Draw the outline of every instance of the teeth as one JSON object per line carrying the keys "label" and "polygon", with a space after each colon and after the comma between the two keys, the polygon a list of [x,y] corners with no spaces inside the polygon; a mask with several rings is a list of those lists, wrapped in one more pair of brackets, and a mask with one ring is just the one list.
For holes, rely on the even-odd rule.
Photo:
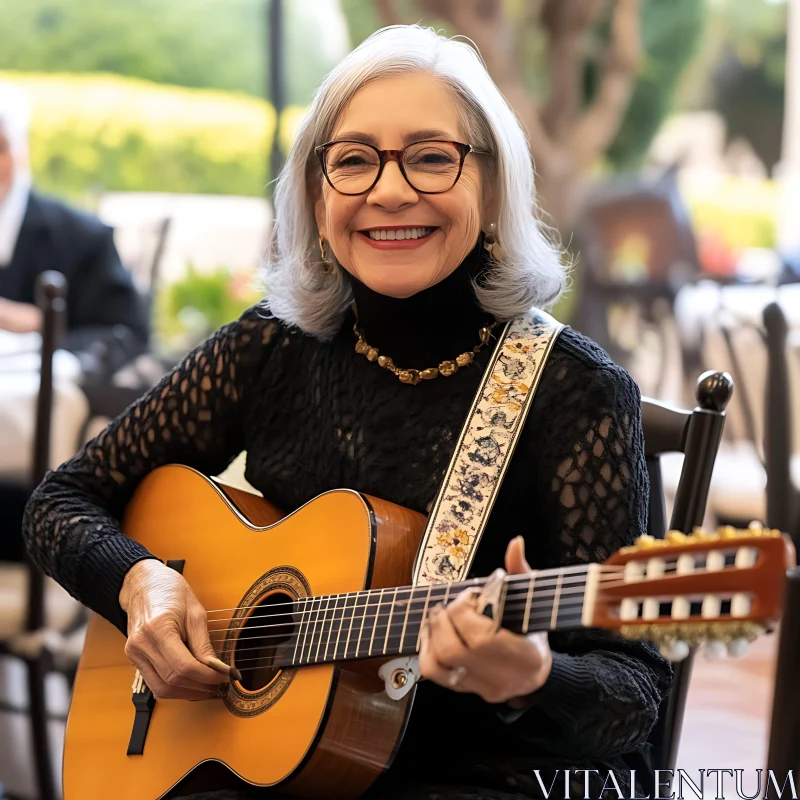
{"label": "teeth", "polygon": [[368,232],[371,239],[383,241],[388,240],[399,240],[423,238],[431,233],[433,229],[429,227],[419,227],[399,230],[372,230]]}

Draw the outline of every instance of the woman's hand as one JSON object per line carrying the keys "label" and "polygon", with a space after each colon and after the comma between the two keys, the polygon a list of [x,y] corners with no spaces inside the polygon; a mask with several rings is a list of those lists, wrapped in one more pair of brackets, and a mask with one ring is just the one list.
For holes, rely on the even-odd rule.
{"label": "woman's hand", "polygon": [[42,316],[40,309],[35,305],[13,301],[0,297],[0,329],[15,333],[29,333],[41,330]]}
{"label": "woman's hand", "polygon": [[[467,590],[446,607],[436,606],[429,615],[429,621],[423,626],[420,655],[420,670],[422,676],[455,691],[476,693],[489,703],[514,702],[514,698],[521,698],[540,689],[550,675],[552,657],[546,633],[520,635],[498,628],[499,622],[479,612],[479,592]],[[521,574],[532,571],[524,556],[524,541],[521,536],[510,541],[505,558],[506,571],[510,574]]]}
{"label": "woman's hand", "polygon": [[239,673],[217,658],[209,639],[207,613],[194,594],[185,579],[177,572],[158,561],[150,559],[138,562],[127,572],[119,598],[121,607],[128,613],[128,637],[125,649],[126,656],[141,673],[147,685],[157,698],[203,700],[220,696],[220,684],[228,683],[230,673],[240,679]]}

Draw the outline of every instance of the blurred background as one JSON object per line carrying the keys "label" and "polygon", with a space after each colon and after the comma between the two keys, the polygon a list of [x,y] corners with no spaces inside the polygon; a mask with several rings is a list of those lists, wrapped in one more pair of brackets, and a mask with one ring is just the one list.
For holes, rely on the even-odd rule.
{"label": "blurred background", "polygon": [[[709,501],[709,524],[774,519],[786,530],[796,526],[800,477],[800,426],[790,418],[800,407],[800,45],[800,2],[788,0],[169,0],[0,0],[0,84],[22,90],[31,106],[30,161],[34,189],[96,215],[114,230],[115,245],[150,313],[152,334],[148,351],[112,363],[90,348],[56,374],[52,463],[59,463],[200,341],[260,298],[257,270],[271,228],[271,186],[316,87],[329,68],[372,32],[386,24],[418,22],[471,39],[528,130],[543,213],[575,260],[572,289],[554,313],[593,338],[633,373],[645,394],[691,409],[698,376],[708,368],[729,370],[737,384]],[[710,678],[690,709],[680,766],[702,766],[710,725],[723,725],[742,740],[726,753],[736,767],[762,766],[772,656],[766,650],[746,675],[764,682],[750,712],[724,719]],[[7,708],[0,713],[0,779],[8,796],[35,797],[27,721],[12,708],[25,694],[23,672],[0,658],[0,682]],[[0,479],[29,474],[33,457],[33,394],[14,370],[0,370],[0,387],[13,384],[30,402],[31,415],[7,412],[0,420]],[[789,377],[779,427],[790,450],[778,464],[765,440],[771,363],[763,311],[776,302],[784,317],[781,344]],[[52,737],[58,747],[68,700],[68,683],[53,677]],[[769,470],[786,491],[767,508]],[[666,494],[676,482],[681,459],[664,465]],[[0,595],[22,591],[0,571]]]}

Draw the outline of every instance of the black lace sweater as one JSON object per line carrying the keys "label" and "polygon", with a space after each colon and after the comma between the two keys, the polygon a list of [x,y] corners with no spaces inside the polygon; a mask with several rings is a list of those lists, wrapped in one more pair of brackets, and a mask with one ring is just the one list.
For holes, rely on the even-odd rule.
{"label": "black lace sweater", "polygon": [[[262,308],[253,308],[215,334],[67,463],[48,475],[29,501],[24,527],[27,544],[37,563],[78,599],[126,631],[126,620],[117,600],[126,570],[151,554],[121,533],[117,522],[137,483],[151,470],[166,463],[184,463],[211,475],[220,473],[239,452],[247,450],[246,479],[279,507],[291,511],[323,491],[346,486],[425,513],[436,493],[492,348],[484,348],[474,363],[453,375],[409,386],[354,351],[353,316],[349,313],[335,339],[324,342],[288,328]],[[474,697],[422,682],[407,734],[394,765],[374,791],[375,797],[537,797],[541,792],[533,770],[559,768],[628,769],[622,758],[644,745],[670,681],[670,667],[650,644],[629,642],[602,632],[552,633],[553,672],[522,715],[511,715]],[[520,532],[525,537],[527,559],[535,569],[602,560],[646,530],[647,475],[644,461],[638,389],[628,374],[581,334],[566,328],[551,355],[474,564],[473,575],[486,575],[502,564],[507,542]],[[353,280],[360,325],[368,342],[402,367],[427,368],[472,348],[488,316],[476,304],[469,280],[481,270],[480,247],[442,283],[403,301],[384,297]],[[620,786],[627,786],[627,772],[620,772]]]}

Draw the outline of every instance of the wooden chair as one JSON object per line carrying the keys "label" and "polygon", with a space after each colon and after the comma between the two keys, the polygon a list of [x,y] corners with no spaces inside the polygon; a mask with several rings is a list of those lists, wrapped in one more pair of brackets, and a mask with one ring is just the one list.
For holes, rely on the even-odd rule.
{"label": "wooden chair", "polygon": [[[55,800],[60,795],[54,783],[53,761],[49,739],[45,680],[50,672],[61,672],[72,682],[80,652],[80,632],[86,620],[86,611],[59,586],[40,571],[29,558],[22,564],[1,564],[0,572],[0,654],[20,659],[24,663],[27,675],[28,708],[5,707],[6,712],[27,714],[30,720],[38,800]],[[65,326],[67,285],[62,274],[55,272],[44,272],[37,283],[37,302],[43,313],[40,386],[37,401],[35,437],[31,489],[41,481],[49,467],[51,422],[53,398],[53,356]]]}
{"label": "wooden chair", "polygon": [[[677,409],[647,398],[642,398],[642,415],[646,461],[650,478],[648,534],[663,539],[668,529],[688,533],[703,522],[712,474],[725,422],[725,408],[733,393],[733,380],[728,373],[709,371],[700,376],[696,390],[697,406],[691,411]],[[688,659],[674,665],[674,679],[671,693],[662,704],[656,725],[650,736],[650,769],[674,769],[676,761],[694,654],[690,652]],[[684,453],[684,460],[668,528],[659,457],[667,453]]]}

